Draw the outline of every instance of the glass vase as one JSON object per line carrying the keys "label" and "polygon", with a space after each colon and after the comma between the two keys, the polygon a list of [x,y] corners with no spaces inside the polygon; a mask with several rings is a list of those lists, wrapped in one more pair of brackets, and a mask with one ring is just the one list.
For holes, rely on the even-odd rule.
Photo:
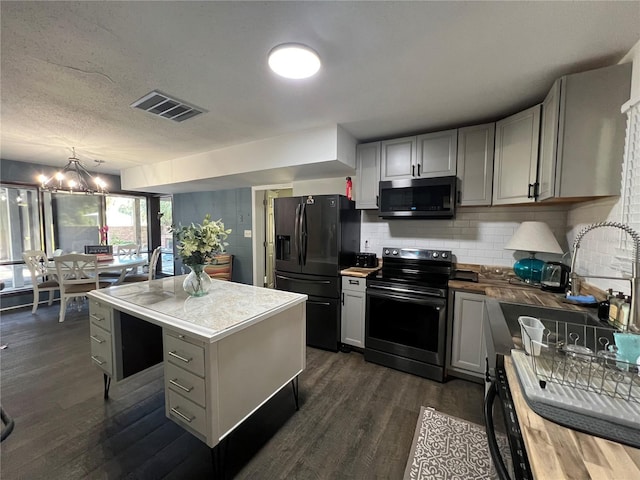
{"label": "glass vase", "polygon": [[208,274],[204,271],[204,265],[187,265],[191,270],[183,282],[183,288],[190,296],[199,297],[206,295],[212,284],[212,281]]}

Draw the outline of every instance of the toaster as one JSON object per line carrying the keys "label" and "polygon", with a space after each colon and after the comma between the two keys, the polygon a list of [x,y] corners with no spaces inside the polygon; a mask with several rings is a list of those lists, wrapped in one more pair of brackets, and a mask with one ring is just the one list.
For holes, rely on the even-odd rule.
{"label": "toaster", "polygon": [[365,268],[373,268],[377,267],[377,258],[376,253],[356,253],[356,261],[355,266]]}

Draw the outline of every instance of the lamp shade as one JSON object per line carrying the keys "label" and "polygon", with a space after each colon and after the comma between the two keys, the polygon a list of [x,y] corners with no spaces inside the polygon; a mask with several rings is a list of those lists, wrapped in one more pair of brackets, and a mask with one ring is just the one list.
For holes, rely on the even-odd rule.
{"label": "lamp shade", "polygon": [[510,250],[517,250],[529,252],[536,252],[562,254],[563,252],[553,233],[545,222],[531,221],[526,221],[521,223],[516,231],[504,248]]}

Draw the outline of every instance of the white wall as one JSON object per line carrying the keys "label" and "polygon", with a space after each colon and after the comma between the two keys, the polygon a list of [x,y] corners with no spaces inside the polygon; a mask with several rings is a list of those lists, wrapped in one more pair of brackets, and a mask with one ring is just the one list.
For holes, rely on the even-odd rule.
{"label": "white wall", "polygon": [[[510,239],[521,222],[533,220],[546,222],[554,233],[563,250],[567,251],[566,228],[567,206],[562,205],[538,206],[498,207],[464,207],[457,210],[455,218],[450,220],[388,220],[380,219],[375,211],[363,211],[361,234],[361,250],[377,253],[380,257],[383,247],[413,247],[451,250],[455,256],[455,262],[512,267],[516,259],[521,258],[527,254],[503,249],[505,245]],[[537,254],[543,260],[561,260],[561,255],[545,254]]]}
{"label": "white wall", "polygon": [[[121,175],[121,183],[124,190],[151,189],[168,185],[214,178],[260,172],[268,173],[278,169],[297,168],[307,167],[311,169],[321,169],[323,164],[339,163],[347,170],[355,168],[355,140],[338,124],[325,127],[311,129],[211,151],[150,165],[142,165],[122,170]],[[340,159],[339,154],[347,155],[345,160]]]}
{"label": "white wall", "polygon": [[332,194],[338,194],[345,195],[346,191],[346,177],[335,177],[333,178],[319,179],[315,180],[297,181],[292,182],[293,188],[293,196],[313,195]]}

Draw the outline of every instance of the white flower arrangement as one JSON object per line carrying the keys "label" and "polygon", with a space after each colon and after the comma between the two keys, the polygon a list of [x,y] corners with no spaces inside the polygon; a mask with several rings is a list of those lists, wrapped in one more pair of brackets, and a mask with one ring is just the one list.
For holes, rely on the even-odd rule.
{"label": "white flower arrangement", "polygon": [[177,242],[176,246],[178,254],[185,265],[202,265],[211,263],[214,259],[215,254],[224,252],[224,248],[229,245],[225,240],[232,231],[231,229],[225,229],[224,224],[220,219],[216,221],[211,221],[211,217],[208,213],[201,224],[192,223],[188,226],[171,227],[170,230],[174,235]]}

